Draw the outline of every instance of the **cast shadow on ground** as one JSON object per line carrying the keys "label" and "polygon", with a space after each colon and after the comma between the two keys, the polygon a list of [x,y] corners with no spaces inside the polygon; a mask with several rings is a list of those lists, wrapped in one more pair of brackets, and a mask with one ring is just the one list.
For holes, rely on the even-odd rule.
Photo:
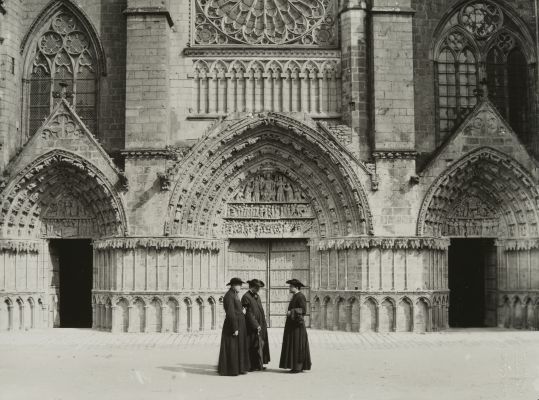
{"label": "cast shadow on ground", "polygon": [[[217,375],[217,366],[208,364],[179,364],[176,366],[170,367],[166,366],[157,368],[164,370],[177,373],[182,373],[200,375],[210,375],[214,376]],[[283,373],[288,372],[288,370],[268,368],[264,371],[257,372],[259,371],[250,372],[251,374],[262,373]]]}
{"label": "cast shadow on ground", "polygon": [[168,366],[162,367],[157,367],[164,370],[177,373],[181,373],[183,372],[188,374],[205,375],[217,375],[217,365],[201,364],[178,364],[177,366],[169,367]]}

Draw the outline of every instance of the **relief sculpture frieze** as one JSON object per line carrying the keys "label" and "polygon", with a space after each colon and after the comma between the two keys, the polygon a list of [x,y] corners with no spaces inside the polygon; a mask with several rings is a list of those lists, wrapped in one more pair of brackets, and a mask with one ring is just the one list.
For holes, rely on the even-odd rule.
{"label": "relief sculpture frieze", "polygon": [[312,221],[315,217],[313,210],[303,191],[286,177],[279,173],[269,172],[253,176],[245,181],[237,190],[231,201],[228,202],[223,232],[228,237],[238,236],[244,237],[301,236],[308,235],[312,228]]}

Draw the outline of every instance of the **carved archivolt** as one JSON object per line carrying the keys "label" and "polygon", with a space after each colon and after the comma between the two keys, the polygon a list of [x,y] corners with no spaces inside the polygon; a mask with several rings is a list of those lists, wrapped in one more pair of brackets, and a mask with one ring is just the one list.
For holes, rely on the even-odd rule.
{"label": "carved archivolt", "polygon": [[125,234],[127,225],[122,201],[108,180],[97,168],[87,161],[72,153],[61,150],[53,150],[33,162],[15,176],[2,191],[0,199],[2,206],[1,215],[2,237],[98,237]]}
{"label": "carved archivolt", "polygon": [[195,45],[216,45],[231,44],[264,45],[279,45],[288,44],[325,46],[336,45],[338,40],[336,18],[336,1],[328,0],[195,0],[194,40]]}
{"label": "carved archivolt", "polygon": [[538,235],[538,221],[539,193],[531,176],[512,158],[491,148],[480,148],[466,156],[443,173],[433,184],[427,193],[420,211],[418,226],[418,235],[432,236],[491,237],[533,237]]}
{"label": "carved archivolt", "polygon": [[[372,229],[371,217],[363,189],[346,156],[346,150],[332,138],[324,136],[314,129],[292,118],[279,114],[269,113],[243,119],[239,121],[226,121],[211,133],[168,173],[177,178],[169,205],[165,234],[186,234],[207,237],[258,237],[263,236],[274,237],[293,236],[312,237],[370,233]],[[252,188],[255,181],[258,189]],[[261,190],[268,190],[267,195]]]}

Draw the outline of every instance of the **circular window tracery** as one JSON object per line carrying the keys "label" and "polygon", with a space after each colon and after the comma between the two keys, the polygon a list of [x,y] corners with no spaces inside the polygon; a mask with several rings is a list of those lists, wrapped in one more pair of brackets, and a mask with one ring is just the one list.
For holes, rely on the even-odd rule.
{"label": "circular window tracery", "polygon": [[288,44],[295,43],[307,45],[313,44],[324,45],[333,44],[336,38],[335,27],[335,18],[333,14],[333,3],[329,0],[197,0],[197,14],[195,20],[195,42],[201,44],[226,44],[241,43],[254,45],[281,44]]}
{"label": "circular window tracery", "polygon": [[503,24],[503,13],[497,5],[489,2],[476,2],[463,7],[460,13],[460,23],[471,33],[478,39],[485,39],[487,38],[499,30]]}

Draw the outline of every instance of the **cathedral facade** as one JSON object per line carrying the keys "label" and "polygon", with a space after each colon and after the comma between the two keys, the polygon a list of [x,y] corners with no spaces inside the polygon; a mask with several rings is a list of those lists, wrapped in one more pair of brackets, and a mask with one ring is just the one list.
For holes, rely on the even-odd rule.
{"label": "cathedral facade", "polygon": [[539,253],[538,14],[535,0],[52,0],[4,0],[0,2],[0,169],[0,330],[64,327],[88,327],[116,332],[191,332],[218,329],[223,320],[221,298],[230,277],[257,278],[267,283],[262,298],[271,327],[283,327],[288,299],[287,279],[296,278],[306,284],[310,328],[359,332],[436,331],[451,327],[492,326],[525,329],[539,328]]}

